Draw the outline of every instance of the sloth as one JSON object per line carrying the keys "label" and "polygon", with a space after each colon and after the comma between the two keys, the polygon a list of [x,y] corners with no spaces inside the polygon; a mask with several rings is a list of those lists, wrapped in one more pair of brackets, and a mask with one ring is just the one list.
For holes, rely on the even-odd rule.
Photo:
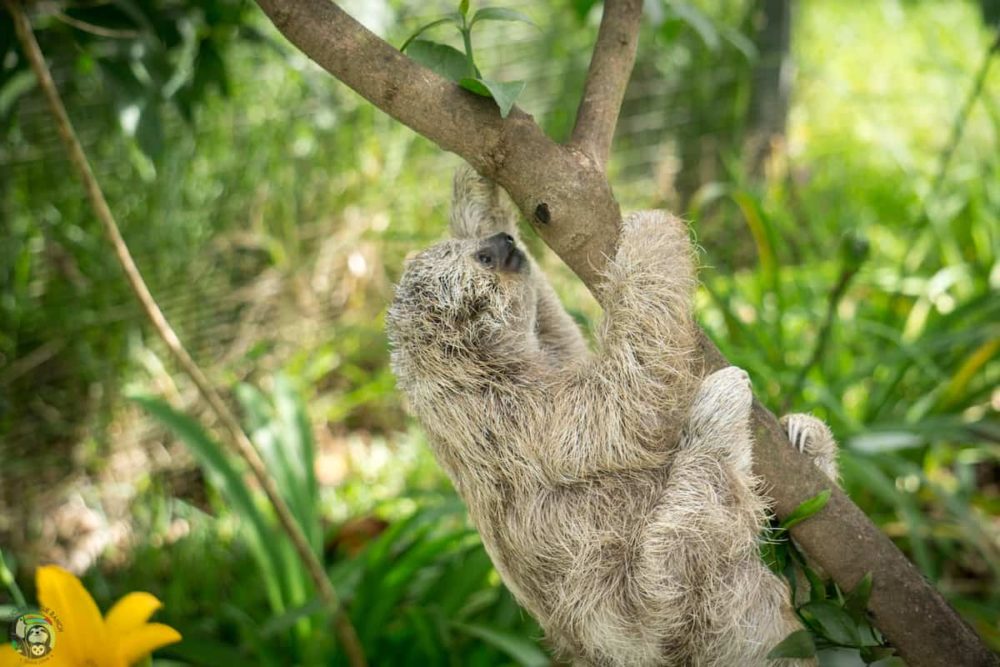
{"label": "sloth", "polygon": [[[423,425],[437,459],[456,487],[502,580],[523,607],[537,619],[557,655],[582,666],[765,665],[767,652],[799,626],[789,602],[788,588],[758,557],[758,537],[767,519],[767,505],[752,471],[751,387],[747,372],[731,366],[700,378],[692,305],[696,258],[685,224],[663,211],[643,211],[624,217],[617,253],[610,259],[596,294],[606,313],[593,352],[518,238],[512,204],[495,184],[466,167],[456,173],[450,238],[408,259],[386,318],[393,370],[410,409]],[[836,479],[836,446],[827,426],[809,415],[792,415],[781,420],[792,443]]]}

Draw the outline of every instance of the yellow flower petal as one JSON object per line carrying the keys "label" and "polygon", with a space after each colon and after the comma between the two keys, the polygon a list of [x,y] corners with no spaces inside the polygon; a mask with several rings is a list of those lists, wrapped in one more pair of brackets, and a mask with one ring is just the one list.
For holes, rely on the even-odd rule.
{"label": "yellow flower petal", "polygon": [[117,638],[121,658],[125,664],[131,665],[160,647],[179,642],[182,638],[178,632],[169,626],[158,623],[150,623],[135,629],[126,635]]}
{"label": "yellow flower petal", "polygon": [[104,619],[109,638],[113,641],[117,638],[125,635],[146,623],[152,614],[158,609],[162,607],[162,603],[152,594],[145,592],[133,592],[124,596],[109,610]]}
{"label": "yellow flower petal", "polygon": [[78,667],[78,663],[74,663],[65,653],[60,651],[60,647],[54,648],[51,654],[45,658],[43,663],[29,659],[21,655],[8,643],[0,645],[0,667],[30,667],[42,664],[46,667]]}
{"label": "yellow flower petal", "polygon": [[1,645],[0,648],[0,667],[20,667],[28,662],[27,659],[22,656],[8,643]]}
{"label": "yellow flower petal", "polygon": [[57,638],[53,655],[68,660],[68,664],[85,665],[89,661],[96,665],[110,664],[101,656],[108,656],[109,650],[104,623],[99,610],[94,601],[77,578],[70,573],[56,566],[40,566],[36,572],[36,583],[41,606],[51,609],[57,618]]}

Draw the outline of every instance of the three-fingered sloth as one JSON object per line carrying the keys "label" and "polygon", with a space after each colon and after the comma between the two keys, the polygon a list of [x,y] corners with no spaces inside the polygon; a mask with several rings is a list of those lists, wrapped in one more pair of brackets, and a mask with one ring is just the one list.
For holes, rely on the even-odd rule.
{"label": "three-fingered sloth", "polygon": [[[692,305],[696,259],[686,225],[662,211],[637,212],[625,218],[616,255],[610,261],[597,295],[606,313],[593,353],[536,264],[519,245],[512,205],[494,184],[465,167],[455,177],[451,238],[408,260],[387,317],[394,372],[412,410],[424,426],[437,458],[457,488],[501,577],[518,601],[537,618],[553,648],[579,665],[637,667],[660,665],[763,665],[767,652],[799,626],[790,607],[787,587],[759,560],[757,539],[766,519],[766,506],[752,472],[751,389],[747,373],[732,366],[699,379]],[[782,420],[793,444],[810,455],[834,479],[836,446],[827,426],[809,415],[792,415]]]}

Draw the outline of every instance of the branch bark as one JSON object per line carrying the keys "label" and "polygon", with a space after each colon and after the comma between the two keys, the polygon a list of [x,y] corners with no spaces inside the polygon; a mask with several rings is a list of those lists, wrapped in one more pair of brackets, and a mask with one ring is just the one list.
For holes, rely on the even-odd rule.
{"label": "branch bark", "polygon": [[606,0],[602,18],[570,142],[588,153],[603,167],[608,160],[619,113],[627,84],[635,59],[643,4],[641,0]]}
{"label": "branch bark", "polygon": [[[450,152],[454,152],[505,188],[542,238],[594,292],[606,259],[614,254],[620,226],[620,212],[604,173],[604,163],[618,113],[607,106],[619,104],[634,61],[638,3],[609,0],[590,68],[592,79],[587,85],[573,142],[561,147],[546,137],[530,116],[516,108],[503,120],[492,102],[466,92],[399,53],[327,0],[256,0],[291,44],[382,110]],[[876,623],[910,665],[996,665],[1000,663],[976,635],[881,531],[819,470],[790,446],[775,417],[757,402],[754,407],[755,471],[766,482],[776,515],[784,517],[805,500],[830,487],[834,491],[824,511],[791,529],[800,546],[845,590],[853,589],[867,572],[874,576],[870,607]],[[705,373],[729,365],[708,337],[701,334]],[[634,32],[622,43],[624,25]]]}

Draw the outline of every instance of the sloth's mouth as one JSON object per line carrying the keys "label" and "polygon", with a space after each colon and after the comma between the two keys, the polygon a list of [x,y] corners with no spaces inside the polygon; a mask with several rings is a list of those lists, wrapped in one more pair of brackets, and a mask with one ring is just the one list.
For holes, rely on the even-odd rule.
{"label": "sloth's mouth", "polygon": [[502,271],[514,273],[520,273],[527,265],[526,255],[519,249],[514,247],[508,255],[502,259],[499,267]]}

